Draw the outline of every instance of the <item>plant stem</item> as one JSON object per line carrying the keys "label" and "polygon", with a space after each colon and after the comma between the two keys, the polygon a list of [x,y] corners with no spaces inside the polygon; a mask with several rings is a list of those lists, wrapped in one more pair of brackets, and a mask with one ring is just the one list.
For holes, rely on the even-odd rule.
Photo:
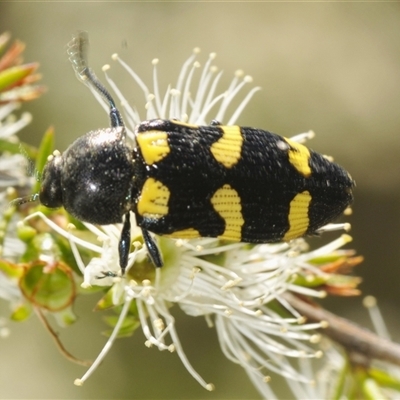
{"label": "plant stem", "polygon": [[303,315],[311,322],[317,322],[326,321],[327,327],[323,329],[323,333],[334,341],[343,346],[349,354],[352,361],[358,364],[369,365],[372,359],[377,359],[389,362],[394,364],[400,366],[400,345],[389,340],[381,338],[376,334],[344,318],[338,316],[324,309],[317,304],[307,299],[286,292],[283,296],[290,304],[293,307]]}

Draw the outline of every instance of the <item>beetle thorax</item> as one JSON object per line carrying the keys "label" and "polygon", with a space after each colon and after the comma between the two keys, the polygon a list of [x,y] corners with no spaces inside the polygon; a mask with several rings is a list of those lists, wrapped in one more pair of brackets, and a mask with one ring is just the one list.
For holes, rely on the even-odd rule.
{"label": "beetle thorax", "polygon": [[79,138],[60,156],[56,157],[47,164],[44,173],[40,199],[43,204],[50,207],[58,207],[62,205],[70,213],[80,220],[102,225],[121,222],[123,216],[131,207],[131,191],[133,172],[133,166],[132,151],[125,143],[122,133],[122,128],[110,128],[90,132]]}

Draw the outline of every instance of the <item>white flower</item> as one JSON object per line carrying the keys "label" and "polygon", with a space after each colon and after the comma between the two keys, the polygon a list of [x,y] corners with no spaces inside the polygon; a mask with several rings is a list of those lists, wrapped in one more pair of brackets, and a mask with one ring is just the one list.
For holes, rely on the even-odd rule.
{"label": "white flower", "polygon": [[[113,304],[123,304],[119,319],[110,338],[95,362],[85,375],[74,383],[81,385],[96,368],[109,350],[125,317],[129,312],[131,302],[135,300],[146,346],[156,346],[159,350],[176,351],[190,374],[206,389],[213,390],[213,384],[206,382],[194,369],[187,358],[181,345],[170,309],[173,304],[179,305],[189,316],[204,316],[208,324],[216,328],[223,353],[232,361],[242,366],[264,398],[275,397],[269,384],[269,370],[288,378],[289,385],[298,398],[318,398],[329,397],[327,385],[332,382],[333,370],[338,371],[342,358],[333,350],[328,350],[329,357],[320,371],[330,370],[326,375],[326,386],[315,385],[317,377],[311,373],[311,359],[321,358],[323,354],[317,345],[321,336],[314,331],[322,324],[306,324],[303,319],[285,300],[283,294],[287,291],[322,298],[324,292],[296,285],[296,277],[300,274],[316,277],[325,275],[310,262],[314,257],[341,253],[338,249],[349,241],[349,236],[345,235],[325,246],[310,252],[305,241],[300,239],[287,243],[254,246],[242,243],[229,244],[210,237],[188,241],[158,238],[165,264],[160,270],[152,268],[139,276],[137,267],[146,262],[146,249],[141,244],[140,230],[133,224],[132,237],[134,250],[130,253],[126,277],[116,277],[119,271],[118,246],[121,225],[97,227],[84,224],[101,242],[101,246],[81,239],[73,234],[73,230],[65,231],[41,213],[36,213],[28,218],[40,217],[59,233],[69,239],[75,257],[84,277],[83,287],[94,285],[111,286]],[[115,54],[113,58],[130,74],[144,93],[146,105],[145,119],[160,118],[176,118],[190,123],[207,124],[213,119],[233,125],[240,113],[258,88],[251,89],[229,119],[225,117],[232,100],[252,79],[238,71],[227,90],[217,95],[217,85],[221,76],[212,64],[216,54],[211,54],[200,74],[197,91],[190,92],[193,77],[200,64],[194,59],[198,53],[198,48],[184,65],[174,87],[169,87],[163,97],[158,86],[157,70],[158,60],[153,60],[153,90],[148,89],[135,72]],[[131,107],[113,80],[106,74],[106,79],[118,96],[124,110],[130,136],[134,140],[133,131],[142,119],[139,111]],[[80,245],[99,254],[85,266],[79,255]],[[313,135],[311,131],[292,139],[302,142]],[[344,228],[344,225],[329,225],[324,230]],[[102,70],[106,71],[111,67],[105,66]],[[107,111],[107,107],[95,92]]]}
{"label": "white flower", "polygon": [[[214,387],[202,379],[187,360],[178,337],[173,316],[170,312],[171,305],[178,304],[188,315],[205,317],[207,322],[216,328],[223,352],[231,360],[243,367],[264,398],[270,398],[271,388],[266,384],[270,378],[267,371],[272,371],[287,378],[291,388],[302,387],[317,394],[312,398],[317,398],[321,385],[315,386],[316,378],[308,372],[312,368],[309,358],[321,358],[323,352],[314,346],[321,338],[313,331],[324,324],[304,324],[303,318],[286,303],[282,295],[287,291],[322,297],[325,293],[294,285],[293,280],[297,273],[321,274],[309,261],[317,257],[341,253],[337,249],[349,241],[349,237],[345,235],[329,244],[314,251],[304,252],[307,248],[303,240],[299,239],[290,244],[281,244],[250,246],[244,243],[222,244],[217,239],[177,240],[158,238],[165,260],[165,265],[152,274],[152,279],[135,280],[129,278],[135,275],[135,262],[143,261],[146,249],[138,243],[130,255],[127,279],[113,276],[118,272],[118,249],[119,232],[114,225],[98,228],[85,224],[104,242],[102,247],[83,241],[69,232],[64,231],[42,214],[36,213],[28,218],[41,217],[56,231],[69,239],[84,276],[83,288],[93,285],[112,285],[113,304],[124,304],[118,323],[104,350],[85,376],[76,382],[81,385],[94,370],[109,350],[128,311],[131,303],[135,299],[147,347],[155,346],[160,350],[176,351],[189,372],[206,388],[210,390]],[[93,258],[85,269],[75,244],[99,252],[99,257]],[[342,359],[332,350],[327,366],[336,367]],[[284,318],[275,310],[280,303],[293,314]],[[299,366],[295,366],[291,361],[297,359]],[[337,361],[332,365],[331,357]]]}
{"label": "white flower", "polygon": [[[0,148],[1,153],[0,160],[0,191],[10,187],[21,186],[26,186],[28,179],[26,171],[26,158],[21,154],[11,154]],[[18,138],[14,135],[29,123],[32,119],[30,113],[23,113],[21,117],[18,119],[11,113],[19,107],[19,103],[8,103],[8,104],[0,106],[0,139],[9,141],[12,143],[18,143]]]}
{"label": "white flower", "polygon": [[[186,61],[182,67],[175,86],[170,86],[162,96],[158,85],[157,66],[160,60],[156,59],[152,60],[153,70],[153,92],[149,89],[136,73],[116,54],[112,55],[113,60],[118,62],[135,81],[144,94],[145,114],[141,117],[140,111],[130,106],[126,98],[112,79],[108,76],[107,72],[111,66],[106,64],[103,68],[108,82],[115,92],[125,113],[125,118],[132,138],[134,129],[141,121],[158,118],[167,119],[174,119],[195,124],[206,125],[212,120],[225,121],[225,116],[232,102],[244,87],[252,82],[252,77],[244,74],[242,70],[237,70],[233,79],[228,87],[224,92],[216,94],[222,71],[218,71],[218,67],[211,65],[217,54],[211,53],[201,72],[197,82],[194,76],[196,71],[200,69],[200,63],[195,60],[201,49],[195,48],[191,57]],[[247,94],[236,109],[231,114],[230,118],[226,121],[226,125],[233,125],[254,94],[261,87],[254,87]],[[191,92],[191,86],[197,84],[197,91]],[[108,106],[100,100],[103,104],[108,113]],[[97,98],[101,98],[94,92]]]}
{"label": "white flower", "polygon": [[[30,178],[26,176],[26,160],[22,154],[12,154],[0,147],[0,212],[2,219],[0,235],[1,239],[0,252],[0,258],[7,261],[14,262],[18,260],[25,250],[25,246],[23,242],[16,237],[16,228],[17,218],[11,214],[9,209],[10,195],[14,187],[25,187],[30,184]],[[19,103],[13,102],[0,106],[0,139],[9,141],[11,143],[19,143],[15,134],[24,127],[31,121],[31,117],[29,113],[24,113],[18,120],[12,113],[19,107]],[[22,298],[16,279],[11,278],[7,276],[0,271],[0,298],[8,302],[12,307],[20,302]],[[7,337],[9,333],[8,329],[5,325],[5,319],[0,319],[0,337]]]}
{"label": "white flower", "polygon": [[[2,218],[6,218],[10,200],[9,196],[15,187],[23,187],[30,186],[33,178],[27,177],[26,165],[27,167],[27,159],[21,154],[13,154],[0,147],[0,211]],[[14,135],[31,122],[31,115],[28,113],[23,113],[19,120],[13,113],[21,104],[14,102],[0,106],[0,139],[9,141],[11,143],[18,143],[18,138]],[[22,254],[25,248],[22,242],[15,235],[15,220],[7,227],[7,234],[3,233],[4,241],[2,248],[0,248],[0,253],[1,257],[7,260],[14,261]]]}

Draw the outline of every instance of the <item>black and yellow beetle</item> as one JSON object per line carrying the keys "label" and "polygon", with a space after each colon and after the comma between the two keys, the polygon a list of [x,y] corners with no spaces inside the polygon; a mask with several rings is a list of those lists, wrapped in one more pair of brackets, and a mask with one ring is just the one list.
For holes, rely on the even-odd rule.
{"label": "black and yellow beetle", "polygon": [[150,232],[175,238],[215,237],[228,240],[255,243],[286,241],[306,235],[315,234],[317,230],[340,215],[353,200],[352,189],[355,183],[343,168],[317,153],[298,143],[267,131],[246,127],[220,125],[216,120],[209,126],[197,126],[173,120],[156,119],[143,122],[136,127],[136,147],[132,149],[126,143],[126,133],[122,118],[111,96],[88,66],[86,59],[88,40],[86,33],[80,32],[69,45],[69,55],[78,76],[101,94],[110,106],[111,127],[90,132],[76,140],[63,154],[55,153],[49,160],[44,169],[39,197],[42,204],[51,208],[64,206],[66,210],[80,220],[101,225],[124,222],[119,245],[120,265],[123,274],[127,265],[130,243],[130,211],[135,214],[137,226],[141,227],[149,255],[156,266],[161,267],[163,263],[159,249]]}

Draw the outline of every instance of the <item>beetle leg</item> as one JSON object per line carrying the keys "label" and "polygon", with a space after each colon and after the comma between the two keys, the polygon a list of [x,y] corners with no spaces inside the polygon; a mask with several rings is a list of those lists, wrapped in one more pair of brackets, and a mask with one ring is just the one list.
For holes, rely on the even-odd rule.
{"label": "beetle leg", "polygon": [[131,237],[131,231],[130,216],[129,212],[126,213],[119,243],[119,261],[122,275],[124,275],[128,262],[128,258],[129,254]]}
{"label": "beetle leg", "polygon": [[102,275],[100,276],[96,276],[96,279],[103,279],[109,277],[114,278],[119,276],[115,273],[110,271],[102,271],[101,273]]}
{"label": "beetle leg", "polygon": [[148,251],[148,253],[153,263],[156,267],[161,267],[163,266],[163,262],[161,254],[159,249],[156,243],[150,234],[147,230],[142,228],[142,235]]}

